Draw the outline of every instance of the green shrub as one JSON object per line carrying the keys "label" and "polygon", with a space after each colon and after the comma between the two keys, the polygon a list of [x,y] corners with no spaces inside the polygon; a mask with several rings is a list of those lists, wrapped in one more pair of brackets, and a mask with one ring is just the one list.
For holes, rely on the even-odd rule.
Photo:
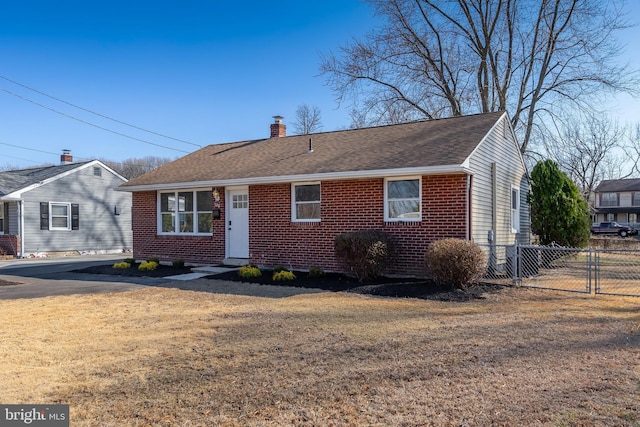
{"label": "green shrub", "polygon": [[132,266],[136,264],[136,262],[134,258],[127,258],[122,261],[131,265],[129,266]]}
{"label": "green shrub", "polygon": [[354,276],[361,282],[372,279],[380,275],[391,258],[392,244],[390,236],[384,232],[379,230],[364,230],[339,234],[335,240],[335,252],[338,262],[346,273]]}
{"label": "green shrub", "polygon": [[486,256],[482,249],[476,244],[467,240],[449,238],[432,242],[429,246],[426,253],[425,258],[427,270],[433,280],[442,285],[450,286],[456,288],[464,288],[472,284],[483,274],[486,267]]}
{"label": "green shrub", "polygon": [[172,262],[172,266],[175,268],[184,268],[185,264],[185,261],[181,259],[177,259]]}
{"label": "green shrub", "polygon": [[309,277],[320,277],[324,275],[324,271],[322,268],[316,267],[312,267],[309,271]]}
{"label": "green shrub", "polygon": [[159,258],[155,257],[151,257],[146,260],[148,262],[156,262],[154,263],[158,264],[160,263]]}
{"label": "green shrub", "polygon": [[248,265],[241,267],[238,272],[238,275],[243,278],[247,279],[261,276],[261,271],[256,267]]}
{"label": "green shrub", "polygon": [[113,268],[118,269],[127,269],[131,267],[131,264],[125,261],[123,262],[115,263],[113,266]]}
{"label": "green shrub", "polygon": [[146,261],[141,263],[137,268],[141,271],[150,271],[155,270],[158,268],[159,264],[158,262],[152,261]]}
{"label": "green shrub", "polygon": [[296,278],[295,274],[290,271],[282,270],[278,272],[274,272],[272,278],[273,281],[288,281],[295,280]]}

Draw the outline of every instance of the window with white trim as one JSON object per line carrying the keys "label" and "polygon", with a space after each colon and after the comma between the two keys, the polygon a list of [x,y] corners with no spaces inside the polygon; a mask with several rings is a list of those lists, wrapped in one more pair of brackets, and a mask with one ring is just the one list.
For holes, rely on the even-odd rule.
{"label": "window with white trim", "polygon": [[320,183],[297,183],[291,185],[292,197],[292,222],[319,222],[321,219],[321,187]]}
{"label": "window with white trim", "polygon": [[422,193],[421,188],[421,178],[388,178],[385,180],[384,197],[384,213],[385,221],[421,221],[421,197]]}
{"label": "window with white trim", "polygon": [[0,202],[0,234],[4,234],[5,226],[5,220],[4,216],[5,206],[3,202]]}
{"label": "window with white trim", "polygon": [[211,234],[212,230],[212,194],[211,190],[191,190],[187,191],[160,192],[159,196],[158,219],[158,228],[160,234]]}
{"label": "window with white trim", "polygon": [[511,188],[510,213],[511,211],[511,231],[514,233],[518,233],[520,230],[520,189],[517,187],[512,185]]}
{"label": "window with white trim", "polygon": [[604,207],[607,206],[619,206],[619,204],[618,193],[601,193],[600,196],[600,206]]}
{"label": "window with white trim", "polygon": [[69,203],[65,203],[49,202],[49,214],[50,218],[49,229],[52,230],[71,230],[71,206]]}

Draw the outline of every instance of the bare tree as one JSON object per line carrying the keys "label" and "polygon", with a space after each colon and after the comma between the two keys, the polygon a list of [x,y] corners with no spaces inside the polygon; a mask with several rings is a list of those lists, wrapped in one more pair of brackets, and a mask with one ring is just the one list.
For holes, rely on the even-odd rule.
{"label": "bare tree", "polygon": [[339,55],[323,55],[320,69],[340,103],[351,99],[356,109],[372,124],[396,122],[400,120],[427,119],[481,112],[509,111],[512,122],[521,139],[521,152],[525,152],[539,123],[546,118],[556,116],[567,103],[584,110],[591,110],[594,98],[609,90],[635,93],[636,76],[627,67],[616,62],[620,49],[614,36],[616,31],[626,27],[622,8],[624,0],[603,1],[595,0],[367,0],[386,23],[365,37],[343,47]]}
{"label": "bare tree", "polygon": [[552,159],[556,161],[578,187],[585,199],[589,200],[592,192],[602,179],[622,179],[631,176],[634,167],[627,159],[624,150],[629,128],[619,125],[618,122],[603,114],[587,114],[564,120],[559,123],[559,128],[552,132],[545,132],[548,136],[545,140],[546,151]]}
{"label": "bare tree", "polygon": [[147,156],[142,158],[136,158],[126,159],[121,162],[106,160],[101,160],[102,162],[127,179],[131,179],[153,170],[173,160],[174,159],[151,156]]}
{"label": "bare tree", "polygon": [[322,127],[321,120],[321,110],[316,106],[310,106],[306,104],[301,104],[296,111],[296,120],[294,124],[295,132],[301,135],[308,134],[319,131]]}
{"label": "bare tree", "polygon": [[0,172],[5,171],[9,171],[21,169],[19,166],[14,165],[7,163],[8,164],[0,165]]}
{"label": "bare tree", "polygon": [[8,164],[2,165],[0,167],[0,171],[11,171],[25,169],[31,169],[47,167],[54,166],[54,164],[52,163],[45,163],[38,165],[23,167],[18,166],[7,163]]}
{"label": "bare tree", "polygon": [[627,138],[627,142],[624,147],[626,157],[632,160],[632,173],[636,175],[640,175],[640,123],[636,123],[636,124],[630,127],[629,133]]}

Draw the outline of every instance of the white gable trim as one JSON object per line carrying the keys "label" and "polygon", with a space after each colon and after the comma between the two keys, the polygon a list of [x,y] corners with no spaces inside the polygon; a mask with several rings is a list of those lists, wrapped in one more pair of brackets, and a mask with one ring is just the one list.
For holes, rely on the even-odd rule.
{"label": "white gable trim", "polygon": [[115,190],[131,192],[144,191],[152,191],[166,189],[170,189],[206,187],[223,187],[239,185],[253,185],[287,183],[301,181],[320,181],[393,177],[397,176],[420,175],[430,175],[453,174],[458,173],[472,175],[471,171],[468,167],[461,165],[444,165],[442,166],[373,170],[339,172],[312,174],[304,174],[266,177],[245,178],[191,182],[187,182],[156,184],[132,186],[124,187],[120,186]]}
{"label": "white gable trim", "polygon": [[465,160],[462,165],[468,168],[470,163],[470,160],[480,148],[481,144],[482,146],[486,140],[496,129],[502,120],[504,120],[511,137],[511,141],[515,148],[518,153],[518,155],[521,165],[526,172],[527,169],[522,154],[520,150],[514,130],[512,126],[507,112],[505,111],[486,134],[485,134],[480,142],[476,146]]}
{"label": "white gable trim", "polygon": [[0,198],[1,200],[10,201],[21,200],[23,194],[27,192],[65,177],[73,174],[87,168],[99,165],[113,174],[124,182],[127,182],[127,179],[123,177],[112,169],[107,166],[99,160],[94,160],[87,163],[78,166],[78,167],[71,169],[47,179],[15,191],[8,194]]}

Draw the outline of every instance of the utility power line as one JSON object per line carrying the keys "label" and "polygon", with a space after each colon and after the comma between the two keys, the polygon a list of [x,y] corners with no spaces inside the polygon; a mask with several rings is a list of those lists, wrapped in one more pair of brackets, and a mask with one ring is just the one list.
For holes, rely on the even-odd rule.
{"label": "utility power line", "polygon": [[191,142],[169,136],[153,131],[134,125],[121,121],[74,104],[28,86],[8,78],[0,75],[0,78],[14,84],[62,103],[86,112],[129,127],[149,133],[158,136],[202,148],[202,146]]}
{"label": "utility power line", "polygon": [[167,149],[184,153],[189,153],[188,151],[182,150],[134,137],[100,126],[76,117],[65,113],[44,105],[15,93],[1,87],[0,90],[6,93],[38,106],[66,117],[96,128],[133,140],[141,142],[147,144]]}

